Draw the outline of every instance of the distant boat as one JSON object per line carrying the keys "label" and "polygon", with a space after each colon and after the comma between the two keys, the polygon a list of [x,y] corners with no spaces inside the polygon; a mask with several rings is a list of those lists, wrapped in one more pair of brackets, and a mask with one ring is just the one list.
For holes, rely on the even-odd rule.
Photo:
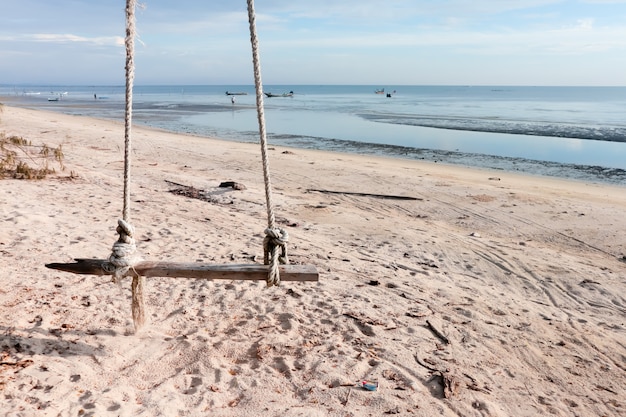
{"label": "distant boat", "polygon": [[384,87],[383,89],[379,89],[375,90],[375,94],[385,94],[385,92]]}
{"label": "distant boat", "polygon": [[50,92],[52,94],[59,94],[55,97],[48,97],[48,101],[60,101],[61,97],[68,95],[68,92],[64,92],[60,93]]}
{"label": "distant boat", "polygon": [[248,95],[248,93],[246,92],[232,92],[226,91],[225,94],[229,96],[240,95]]}
{"label": "distant boat", "polygon": [[293,91],[288,92],[290,93],[276,94],[274,94],[270,92],[268,93],[263,93],[268,97],[291,97],[294,95]]}

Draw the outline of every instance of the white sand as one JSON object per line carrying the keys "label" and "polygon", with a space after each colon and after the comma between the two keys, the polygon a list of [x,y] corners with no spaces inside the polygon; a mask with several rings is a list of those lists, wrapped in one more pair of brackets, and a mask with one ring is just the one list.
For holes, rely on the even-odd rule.
{"label": "white sand", "polygon": [[[280,287],[266,288],[264,282],[148,278],[146,295],[149,323],[135,335],[130,312],[130,280],[117,287],[109,278],[75,275],[44,268],[45,263],[109,257],[122,207],[123,126],[115,122],[7,107],[0,114],[0,132],[53,146],[63,144],[66,170],[42,181],[0,180],[0,414],[10,416],[362,416],[402,415],[431,416],[626,416],[626,188],[411,161],[279,148],[270,151],[277,219],[289,231],[291,263],[314,264],[320,273],[319,283],[284,282]],[[267,224],[259,146],[186,136],[134,127],[131,220],[138,233],[138,249],[145,259],[215,263],[249,263],[262,259],[262,233]],[[208,190],[212,203],[169,193],[175,187],[165,180]],[[419,197],[417,201],[314,192],[309,189]],[[219,189],[217,184],[228,179],[245,184],[246,190]],[[357,387],[364,379],[380,383],[376,392]]]}

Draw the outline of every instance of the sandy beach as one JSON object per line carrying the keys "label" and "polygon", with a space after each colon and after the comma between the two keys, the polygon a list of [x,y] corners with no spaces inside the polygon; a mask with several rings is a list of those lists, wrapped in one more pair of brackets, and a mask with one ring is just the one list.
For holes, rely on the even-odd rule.
{"label": "sandy beach", "polygon": [[[0,189],[0,414],[8,416],[446,416],[626,416],[626,188],[415,161],[276,147],[269,149],[277,222],[289,232],[290,263],[316,266],[320,282],[285,282],[269,289],[263,282],[148,277],[146,296],[148,323],[137,333],[132,323],[130,278],[117,285],[107,276],[83,276],[47,269],[45,263],[109,257],[122,207],[124,126],[118,122],[3,106],[0,116],[0,134],[21,136],[35,144],[62,145],[65,169],[42,180],[2,179]],[[138,250],[144,259],[218,264],[263,262],[262,239],[267,222],[259,146],[133,127],[131,222],[136,229]],[[244,184],[245,190],[218,187],[224,180]],[[378,385],[374,391],[362,387],[363,381]],[[184,193],[192,187],[202,199]]]}

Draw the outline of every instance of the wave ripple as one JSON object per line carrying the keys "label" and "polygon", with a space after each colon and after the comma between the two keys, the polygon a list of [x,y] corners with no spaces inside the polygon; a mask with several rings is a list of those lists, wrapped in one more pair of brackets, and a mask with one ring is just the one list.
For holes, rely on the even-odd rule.
{"label": "wave ripple", "polygon": [[616,142],[626,142],[626,127],[616,126],[597,126],[535,121],[506,120],[494,118],[435,117],[431,116],[384,114],[360,114],[359,116],[367,120],[376,122],[443,129],[495,133],[570,138]]}

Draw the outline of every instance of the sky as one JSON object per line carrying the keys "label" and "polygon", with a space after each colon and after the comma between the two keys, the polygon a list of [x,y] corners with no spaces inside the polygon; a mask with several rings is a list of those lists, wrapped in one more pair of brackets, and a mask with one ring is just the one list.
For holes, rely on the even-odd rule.
{"label": "sky", "polygon": [[[263,83],[270,84],[459,85],[626,85],[626,0],[257,0],[255,4]],[[93,85],[124,85],[125,0],[20,0],[4,1],[0,9],[0,84]],[[137,11],[136,70],[135,85],[168,84],[253,85],[252,57],[245,0],[143,0]]]}

